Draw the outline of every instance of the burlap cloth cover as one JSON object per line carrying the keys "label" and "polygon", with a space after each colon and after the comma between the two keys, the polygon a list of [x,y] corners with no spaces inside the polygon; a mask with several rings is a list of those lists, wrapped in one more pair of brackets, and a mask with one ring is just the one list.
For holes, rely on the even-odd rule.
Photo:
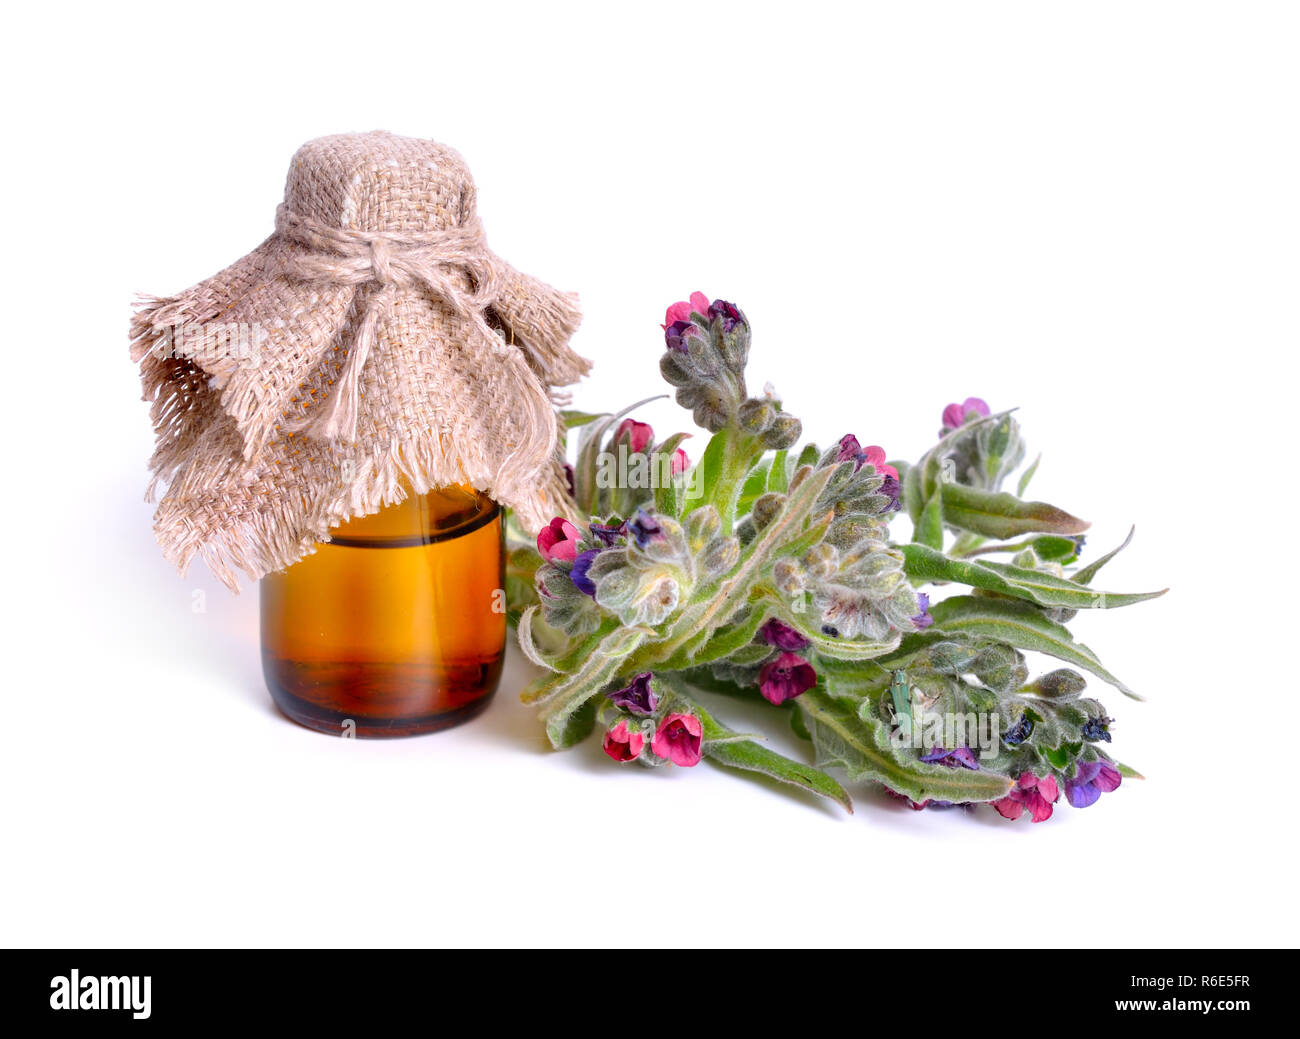
{"label": "burlap cloth cover", "polygon": [[417,493],[454,483],[469,483],[515,509],[524,525],[535,529],[569,508],[557,447],[556,387],[577,381],[589,366],[566,345],[581,319],[575,299],[517,271],[487,250],[476,214],[476,189],[462,157],[441,144],[379,132],[324,137],[305,144],[293,158],[274,234],[230,268],[176,296],[143,300],[131,324],[132,359],[138,361],[157,436],[148,499],[167,485],[154,517],[157,540],[183,573],[199,554],[223,582],[236,589],[236,569],[255,579],[293,563],[328,539],[330,526],[403,500],[403,478]]}

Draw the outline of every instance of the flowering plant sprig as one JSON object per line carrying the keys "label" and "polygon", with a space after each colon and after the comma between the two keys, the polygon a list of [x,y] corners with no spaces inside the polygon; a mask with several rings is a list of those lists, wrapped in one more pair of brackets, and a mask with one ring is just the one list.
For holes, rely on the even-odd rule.
{"label": "flowering plant sprig", "polygon": [[[1006,818],[1048,819],[1061,796],[1084,808],[1136,773],[1109,756],[1111,717],[1086,691],[1084,672],[1133,696],[1066,627],[1078,610],[1123,607],[1163,593],[1102,593],[1091,586],[1098,572],[1123,546],[1079,568],[1086,523],[1052,505],[1023,499],[1037,460],[1021,475],[1014,495],[1002,487],[1026,456],[1020,430],[1010,411],[994,412],[978,397],[944,408],[939,441],[914,464],[888,460],[883,449],[847,434],[828,449],[797,445],[802,426],[771,389],[752,397],[744,380],[752,329],[739,307],[698,293],[667,309],[660,371],[697,423],[712,434],[694,468],[681,448],[684,433],[655,444],[652,429],[626,415],[565,414],[578,448],[571,472],[572,516],[554,519],[531,543],[513,530],[508,567],[508,595],[521,649],[546,672],[523,692],[524,701],[539,705],[553,746],[569,747],[601,728],[605,752],[615,761],[691,767],[705,758],[724,767],[759,772],[852,807],[836,773],[879,784],[915,808],[988,803]],[[755,735],[733,731],[704,707],[717,694],[764,700],[812,750],[813,764],[780,755]],[[1031,679],[1026,652],[1048,655],[1067,665]],[[894,541],[889,525],[902,512],[912,520],[911,541]]]}

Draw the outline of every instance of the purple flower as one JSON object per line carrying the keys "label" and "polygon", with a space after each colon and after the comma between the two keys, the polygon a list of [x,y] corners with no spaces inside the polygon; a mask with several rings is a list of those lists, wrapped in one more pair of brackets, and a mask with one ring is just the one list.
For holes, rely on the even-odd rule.
{"label": "purple flower", "polygon": [[987,417],[990,413],[990,409],[987,403],[980,398],[968,397],[962,404],[953,403],[948,405],[944,410],[942,416],[943,428],[941,432],[941,436],[961,426],[970,420],[981,417]]}
{"label": "purple flower", "polygon": [[951,750],[940,747],[934,748],[918,758],[921,762],[940,764],[950,768],[962,767],[973,770],[979,770],[979,765],[971,749],[966,746],[961,746]]}
{"label": "purple flower", "polygon": [[627,532],[634,538],[638,547],[645,548],[650,541],[661,534],[661,528],[652,515],[639,507],[636,514],[626,525]]}
{"label": "purple flower", "polygon": [[652,715],[657,708],[657,698],[651,686],[652,672],[646,672],[636,675],[629,685],[608,694],[608,699],[618,707],[633,714],[642,715]]}
{"label": "purple flower", "polygon": [[596,586],[588,575],[589,569],[600,552],[598,548],[579,553],[576,557],[570,572],[570,577],[573,583],[580,591],[594,598],[596,591]]}
{"label": "purple flower", "polygon": [[933,622],[933,618],[929,615],[930,599],[927,593],[918,593],[918,600],[919,610],[918,614],[912,617],[911,621],[918,630],[923,630],[929,627]]}
{"label": "purple flower", "polygon": [[593,523],[588,526],[592,536],[606,547],[611,547],[616,544],[619,538],[626,534],[626,524],[608,525]]}
{"label": "purple flower", "polygon": [[1104,792],[1112,792],[1120,786],[1122,778],[1120,773],[1110,762],[1100,760],[1088,762],[1078,761],[1074,779],[1067,779],[1065,784],[1067,801],[1075,808],[1085,808],[1096,802]]}
{"label": "purple flower", "polygon": [[816,684],[817,675],[813,667],[804,659],[791,652],[782,652],[773,660],[764,665],[759,674],[760,693],[770,702],[778,705],[798,696]]}
{"label": "purple flower", "polygon": [[885,495],[891,500],[891,506],[884,511],[898,511],[901,507],[901,486],[897,478],[886,474],[882,485],[878,493]]}
{"label": "purple flower", "polygon": [[700,334],[698,329],[691,321],[677,321],[664,327],[665,337],[665,344],[668,349],[686,353],[688,349],[685,341],[687,336],[693,334]]}
{"label": "purple flower", "polygon": [[1109,726],[1113,719],[1103,715],[1099,717],[1090,717],[1084,724],[1082,728],[1082,735],[1085,740],[1092,742],[1106,741],[1110,743],[1112,738],[1109,730]]}
{"label": "purple flower", "polygon": [[763,641],[781,650],[789,652],[805,649],[810,645],[810,641],[794,628],[775,618],[771,618],[759,629],[758,634]]}

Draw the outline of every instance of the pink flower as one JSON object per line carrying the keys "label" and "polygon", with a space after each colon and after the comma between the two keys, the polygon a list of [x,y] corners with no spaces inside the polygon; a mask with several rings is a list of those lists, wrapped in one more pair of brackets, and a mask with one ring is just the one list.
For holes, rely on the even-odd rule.
{"label": "pink flower", "polygon": [[652,426],[629,418],[624,420],[617,428],[614,439],[616,443],[625,439],[629,446],[630,451],[634,453],[642,453],[652,444],[654,436]]}
{"label": "pink flower", "polygon": [[693,714],[669,714],[661,723],[652,741],[652,750],[656,755],[677,765],[687,767],[695,766],[701,760],[702,732],[701,723]]}
{"label": "pink flower", "polygon": [[981,417],[987,417],[990,413],[989,405],[982,399],[968,396],[961,404],[953,403],[948,405],[944,410],[942,416],[943,429],[941,435],[961,426],[966,422]]}
{"label": "pink flower", "polygon": [[666,310],[665,321],[662,327],[666,330],[676,322],[689,322],[691,313],[696,312],[706,316],[709,312],[710,302],[706,295],[698,291],[691,294],[689,301],[682,301],[671,304]]}
{"label": "pink flower", "polygon": [[603,742],[604,752],[616,761],[623,762],[634,760],[641,754],[644,746],[644,737],[640,731],[629,730],[626,720],[621,720],[606,732]]}
{"label": "pink flower", "polygon": [[675,476],[684,474],[689,468],[690,464],[688,454],[682,449],[678,448],[673,454],[671,462],[671,473]]}
{"label": "pink flower", "polygon": [[839,442],[839,450],[837,456],[838,462],[855,461],[855,469],[859,469],[865,464],[871,464],[877,473],[891,477],[897,482],[899,474],[894,466],[886,464],[886,455],[882,447],[873,445],[863,449],[854,434],[846,434]]}
{"label": "pink flower", "polygon": [[1027,808],[1029,812],[1034,823],[1046,820],[1052,815],[1053,803],[1059,798],[1059,789],[1055,777],[1050,774],[1040,779],[1028,770],[1020,775],[1016,786],[1005,797],[992,802],[994,808],[1005,818],[1018,819]]}
{"label": "pink flower", "polygon": [[877,473],[884,475],[891,476],[897,481],[898,473],[896,468],[886,463],[886,455],[884,450],[881,446],[872,445],[863,450],[864,462],[873,465]]}
{"label": "pink flower", "polygon": [[764,665],[759,674],[760,693],[770,702],[777,705],[798,696],[817,683],[817,674],[813,667],[802,657],[787,651],[781,653],[773,660]]}
{"label": "pink flower", "polygon": [[562,561],[572,562],[576,559],[578,542],[581,538],[580,532],[573,524],[557,516],[537,536],[537,549],[547,562]]}

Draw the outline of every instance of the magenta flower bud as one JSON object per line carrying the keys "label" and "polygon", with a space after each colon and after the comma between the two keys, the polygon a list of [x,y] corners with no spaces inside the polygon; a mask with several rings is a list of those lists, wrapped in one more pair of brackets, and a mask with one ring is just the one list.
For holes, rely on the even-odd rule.
{"label": "magenta flower bud", "polygon": [[771,645],[781,650],[790,652],[805,649],[810,645],[810,640],[792,627],[776,618],[771,618],[759,629],[758,634],[761,639]]}
{"label": "magenta flower bud", "polygon": [[652,750],[659,757],[683,767],[692,767],[700,761],[702,754],[702,725],[693,714],[669,714],[661,723],[652,741]]}
{"label": "magenta flower bud", "polygon": [[615,431],[614,443],[627,442],[632,453],[644,453],[653,442],[653,428],[648,424],[629,419],[624,420]]}
{"label": "magenta flower bud", "polygon": [[687,453],[683,449],[679,448],[673,454],[670,465],[672,475],[677,476],[683,475],[689,469],[690,463]]}
{"label": "magenta flower bud", "polygon": [[846,434],[839,441],[839,451],[837,457],[837,462],[854,461],[858,463],[856,467],[860,467],[861,463],[860,458],[862,454],[862,450],[859,440],[852,434]]}
{"label": "magenta flower bud", "polygon": [[764,665],[759,674],[760,693],[770,702],[777,705],[796,697],[816,685],[817,675],[813,667],[804,659],[791,652],[782,652],[778,657]]}
{"label": "magenta flower bud", "polygon": [[644,736],[638,731],[629,729],[626,720],[621,720],[606,732],[603,742],[604,752],[616,761],[623,762],[630,761],[639,757],[644,747]]}
{"label": "magenta flower bud", "polygon": [[1052,816],[1053,804],[1059,797],[1059,789],[1055,776],[1036,777],[1031,771],[1024,771],[1020,776],[1015,787],[1004,797],[991,803],[1004,818],[1017,819],[1028,809],[1033,823],[1044,821]]}
{"label": "magenta flower bud", "polygon": [[941,435],[951,431],[974,419],[990,415],[990,407],[982,398],[968,397],[962,404],[953,403],[948,405],[944,410],[942,416],[943,429]]}
{"label": "magenta flower bud", "polygon": [[555,517],[547,527],[542,528],[537,537],[537,549],[544,559],[549,562],[562,561],[573,562],[577,554],[577,546],[581,538],[580,533],[572,523],[560,517]]}
{"label": "magenta flower bud", "polygon": [[732,303],[719,299],[710,304],[707,311],[707,316],[711,322],[721,317],[723,321],[723,331],[728,334],[739,324],[744,322],[744,317],[740,310]]}

